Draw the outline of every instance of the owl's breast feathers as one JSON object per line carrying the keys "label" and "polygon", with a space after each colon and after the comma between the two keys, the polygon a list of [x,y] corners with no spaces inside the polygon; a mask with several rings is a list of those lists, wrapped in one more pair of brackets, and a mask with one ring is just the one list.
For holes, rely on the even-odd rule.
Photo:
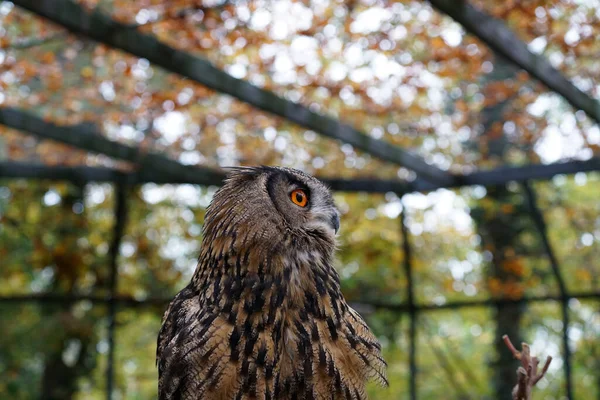
{"label": "owl's breast feathers", "polygon": [[347,305],[340,291],[338,274],[331,265],[331,251],[325,247],[308,249],[291,234],[284,235],[267,250],[255,251],[251,245],[240,247],[238,241],[246,240],[231,233],[212,238],[210,246],[203,247],[196,273],[191,283],[176,296],[166,313],[158,341],[159,399],[300,399],[347,399],[360,400],[366,398],[365,384],[370,378],[387,385],[385,363],[381,356],[379,344],[359,314]]}

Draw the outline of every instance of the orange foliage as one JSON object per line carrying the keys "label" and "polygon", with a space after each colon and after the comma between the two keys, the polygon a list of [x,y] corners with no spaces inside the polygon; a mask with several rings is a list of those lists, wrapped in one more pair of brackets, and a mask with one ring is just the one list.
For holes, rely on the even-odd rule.
{"label": "orange foliage", "polygon": [[[411,17],[400,22],[393,18],[374,32],[360,30],[355,23],[368,7],[361,3],[325,6],[300,27],[288,26],[289,34],[276,38],[272,35],[276,19],[260,29],[252,25],[252,15],[264,11],[262,3],[250,1],[238,6],[233,3],[206,8],[191,0],[159,1],[117,1],[109,8],[99,10],[126,24],[134,24],[141,11],[149,11],[157,19],[143,22],[139,30],[177,48],[202,57],[223,69],[242,64],[245,70],[244,78],[281,95],[294,94],[293,99],[305,105],[318,104],[318,111],[337,117],[365,132],[377,127],[382,129],[384,140],[417,149],[426,137],[434,138],[435,151],[452,160],[452,169],[464,166],[494,167],[499,160],[488,156],[488,143],[482,139],[476,152],[451,134],[452,145],[438,146],[439,115],[448,115],[452,133],[481,123],[480,109],[503,103],[505,116],[515,123],[516,136],[514,150],[535,161],[536,155],[530,150],[545,126],[545,118],[531,115],[524,110],[546,89],[532,84],[527,72],[518,72],[514,81],[486,81],[491,54],[485,45],[470,35],[462,36],[460,44],[451,46],[443,34],[449,27],[447,20],[434,13],[425,25],[420,19],[420,5],[404,9]],[[105,121],[135,124],[139,121],[158,118],[166,111],[178,111],[188,115],[193,126],[214,126],[211,121],[232,118],[240,122],[236,130],[237,136],[254,135],[271,126],[279,132],[284,128],[296,144],[312,146],[303,139],[304,130],[273,117],[259,118],[263,113],[234,101],[225,105],[214,91],[162,70],[105,45],[82,41],[73,34],[61,43],[44,44],[21,51],[9,50],[0,70],[14,72],[18,81],[8,85],[0,80],[7,104],[24,108],[34,106],[42,114],[57,122],[91,120],[102,128]],[[574,47],[552,41],[554,37],[562,39],[570,24],[564,24],[575,8],[563,5],[564,19],[548,14],[548,5],[542,2],[495,2],[479,0],[473,4],[507,20],[520,36],[529,40],[554,30],[547,40],[573,54],[598,54],[598,43],[584,34]],[[4,19],[19,28],[19,40],[5,35],[0,37],[0,47],[8,48],[15,43],[39,37],[49,37],[62,29],[15,8]],[[281,55],[291,55],[298,39],[314,41],[314,50],[292,57],[288,72],[294,79],[283,82],[277,78]],[[238,158],[258,163],[264,160],[282,162],[283,153],[273,148],[275,140],[260,143],[270,149],[259,158],[254,158],[251,150],[238,148]],[[219,142],[220,129],[203,130],[188,137],[217,145],[202,152],[210,157],[204,162],[218,164],[215,155]],[[385,170],[388,177],[397,177],[397,168],[371,159],[360,170],[369,171]],[[327,72],[332,63],[341,63],[348,69],[343,79],[332,79]],[[432,74],[443,97],[440,104],[431,101],[433,89],[424,74]],[[347,55],[353,47],[359,48],[364,58],[351,65],[347,63]],[[42,86],[33,85],[27,96],[15,95],[19,88],[40,78]],[[489,140],[503,136],[502,125],[496,124],[485,134]],[[99,7],[98,0],[79,0],[87,10]],[[169,151],[176,156],[186,151],[177,140]],[[115,96],[106,98],[99,88],[111,84]],[[397,16],[395,2],[377,5]],[[161,133],[154,131],[145,138],[156,146]],[[329,158],[344,163],[346,157],[339,149]],[[393,134],[385,127],[392,122],[404,128]],[[373,66],[374,59],[390,64],[381,68]],[[353,79],[357,70],[367,74],[361,79]],[[192,93],[182,101],[181,93],[188,90]],[[311,2],[301,2],[298,7],[311,7]],[[455,105],[450,113],[445,105],[450,102]],[[386,91],[391,91],[385,99],[378,98]],[[336,7],[346,10],[343,18]],[[473,130],[468,140],[477,139]],[[314,145],[328,141],[318,138]],[[577,73],[581,69],[573,68],[568,73]],[[597,153],[598,145],[588,144]],[[171,101],[174,109],[165,109]],[[303,160],[309,169],[311,160]],[[533,90],[520,90],[527,85]],[[349,175],[358,173],[354,167]]]}
{"label": "orange foliage", "polygon": [[502,265],[502,267],[505,271],[510,273],[511,274],[516,276],[521,277],[524,275],[524,267],[523,262],[520,258],[516,257],[515,258],[511,258],[504,261]]}

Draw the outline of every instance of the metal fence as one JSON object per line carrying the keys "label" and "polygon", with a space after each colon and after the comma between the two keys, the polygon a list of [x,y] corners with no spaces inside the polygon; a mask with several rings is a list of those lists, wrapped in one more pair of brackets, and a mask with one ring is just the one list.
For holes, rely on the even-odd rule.
{"label": "metal fence", "polygon": [[[419,304],[415,301],[412,256],[413,251],[411,247],[409,231],[406,224],[406,208],[400,213],[398,220],[402,241],[399,245],[404,253],[403,269],[407,283],[407,301],[401,304],[369,303],[364,304],[377,309],[387,309],[397,313],[407,314],[410,320],[408,341],[409,349],[409,387],[411,400],[417,400],[417,322],[420,314],[437,310],[477,307],[490,307],[517,304],[528,304],[534,302],[560,302],[563,322],[562,341],[562,350],[564,377],[566,383],[565,396],[573,400],[573,392],[571,360],[571,351],[569,347],[569,324],[568,303],[570,299],[600,299],[600,293],[568,293],[557,260],[547,236],[547,230],[543,215],[538,206],[535,192],[528,182],[523,182],[522,186],[525,194],[531,217],[538,232],[560,292],[559,295],[551,295],[513,299],[507,298],[492,298],[481,300],[448,302],[441,305],[427,304]],[[85,300],[97,304],[104,304],[108,311],[108,360],[106,376],[107,399],[112,399],[111,394],[115,387],[115,355],[116,339],[115,335],[117,307],[125,309],[152,306],[166,306],[171,298],[149,298],[140,300],[125,296],[118,296],[117,289],[119,274],[118,256],[127,221],[127,191],[132,186],[123,182],[134,179],[119,171],[113,171],[115,193],[114,224],[109,253],[109,266],[110,270],[109,289],[108,296],[82,295],[40,294],[9,296],[0,296],[0,303],[54,303],[65,305]],[[71,176],[79,178],[73,181],[81,185],[78,174]],[[62,180],[65,175],[57,174],[57,179]],[[47,171],[52,171],[53,167],[48,167]],[[46,174],[45,179],[49,178],[51,174]]]}
{"label": "metal fence", "polygon": [[[172,72],[178,73],[217,91],[229,94],[255,107],[272,113],[323,135],[348,143],[374,156],[406,167],[417,172],[417,180],[411,182],[331,179],[327,181],[334,190],[405,194],[414,191],[428,191],[443,187],[458,187],[468,185],[502,185],[510,181],[520,181],[527,198],[530,214],[538,231],[560,291],[559,296],[524,297],[520,299],[490,299],[478,301],[449,302],[441,306],[415,303],[411,245],[404,214],[400,215],[399,225],[403,238],[402,248],[405,255],[403,268],[408,284],[408,302],[399,305],[377,304],[372,306],[409,314],[410,319],[409,340],[410,399],[416,399],[416,331],[419,314],[427,311],[482,306],[497,306],[557,300],[562,305],[564,370],[567,397],[573,399],[571,360],[568,338],[569,323],[568,303],[571,298],[599,299],[600,293],[568,293],[558,263],[547,236],[546,225],[529,180],[548,179],[558,174],[600,170],[600,159],[520,167],[509,167],[457,176],[430,165],[406,150],[372,138],[331,118],[314,113],[306,107],[286,100],[274,94],[232,77],[203,59],[172,48],[147,35],[98,13],[89,13],[72,0],[12,0],[15,4],[57,23],[71,31],[143,58]],[[110,292],[108,296],[43,294],[0,297],[0,303],[31,302],[53,302],[65,304],[86,300],[107,306],[109,321],[109,346],[106,376],[108,399],[114,386],[115,315],[117,307],[136,307],[165,304],[171,299],[153,298],[142,300],[118,296],[116,291],[119,274],[118,254],[127,218],[126,187],[146,182],[169,183],[190,183],[202,185],[219,185],[223,173],[203,168],[189,168],[158,154],[142,154],[140,150],[107,140],[96,129],[85,126],[59,127],[24,111],[0,106],[0,123],[45,138],[69,144],[88,151],[131,162],[139,168],[133,174],[104,168],[82,167],[53,167],[11,162],[0,163],[0,178],[15,178],[65,180],[83,184],[90,182],[112,182],[116,187],[115,225],[110,250]],[[533,54],[503,23],[466,3],[443,0],[429,0],[435,8],[456,20],[469,32],[477,36],[497,53],[526,71],[564,98],[575,107],[583,110],[595,121],[600,121],[600,108],[595,101],[579,90],[541,56]]]}

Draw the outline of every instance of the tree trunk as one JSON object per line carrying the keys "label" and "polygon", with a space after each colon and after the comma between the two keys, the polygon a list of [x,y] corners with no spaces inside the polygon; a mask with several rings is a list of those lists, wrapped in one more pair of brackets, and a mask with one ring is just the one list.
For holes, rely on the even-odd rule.
{"label": "tree trunk", "polygon": [[[506,291],[521,284],[521,274],[507,266],[516,259],[515,247],[522,222],[528,218],[525,208],[520,206],[523,201],[521,196],[510,191],[504,186],[488,188],[487,198],[493,200],[493,212],[481,209],[474,209],[473,214],[482,242],[482,247],[492,255],[488,276],[491,296],[502,297],[515,297]],[[519,364],[506,349],[502,336],[507,333],[515,344],[523,341],[520,324],[526,305],[499,305],[495,307],[496,329],[494,335],[494,354],[490,363],[496,400],[512,400],[511,391],[516,379],[515,372]],[[510,99],[497,102],[492,99],[482,111],[481,118],[483,129],[480,139],[487,143],[488,156],[505,161],[508,143],[504,133],[498,134],[498,130],[504,122],[504,114]],[[488,85],[514,78],[517,69],[505,60],[498,56],[494,59],[494,69],[483,84]]]}

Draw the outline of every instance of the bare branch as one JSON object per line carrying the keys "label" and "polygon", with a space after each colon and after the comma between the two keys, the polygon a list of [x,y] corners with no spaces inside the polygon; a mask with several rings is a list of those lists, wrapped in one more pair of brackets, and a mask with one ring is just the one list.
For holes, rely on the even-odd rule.
{"label": "bare branch", "polygon": [[502,336],[502,338],[504,342],[509,349],[513,355],[515,359],[520,360],[521,360],[521,354],[514,346],[510,340],[510,338],[506,334]]}
{"label": "bare branch", "polygon": [[531,356],[530,346],[526,343],[522,343],[522,350],[518,351],[514,346],[507,335],[503,335],[502,339],[511,353],[512,353],[515,359],[520,360],[522,365],[517,370],[517,383],[513,389],[512,394],[513,400],[532,400],[532,390],[536,383],[544,376],[548,369],[552,359],[549,355],[541,372],[538,375],[538,369],[539,361],[537,357]]}
{"label": "bare branch", "polygon": [[541,373],[535,377],[533,384],[534,385],[545,375],[549,367],[552,360],[552,356],[548,356],[545,363]]}

